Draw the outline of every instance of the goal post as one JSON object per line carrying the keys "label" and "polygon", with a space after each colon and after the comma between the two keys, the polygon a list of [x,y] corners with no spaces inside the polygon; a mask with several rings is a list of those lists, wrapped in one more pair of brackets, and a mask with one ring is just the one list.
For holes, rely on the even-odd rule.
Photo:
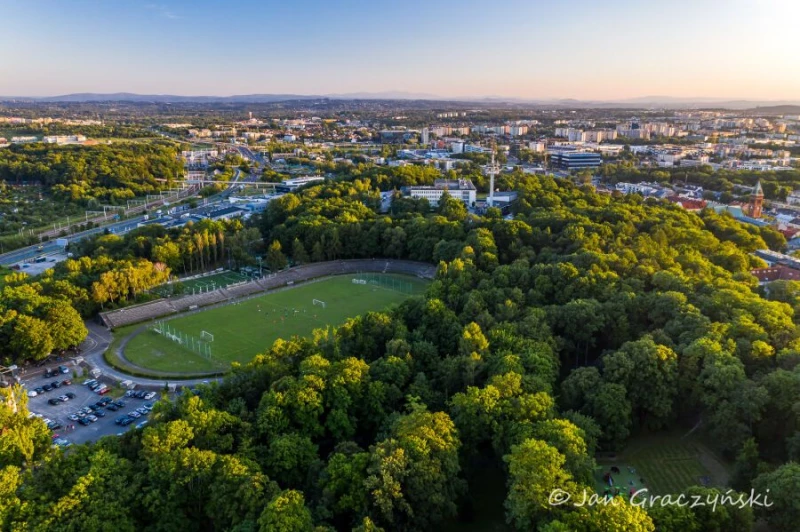
{"label": "goal post", "polygon": [[323,301],[316,299],[312,299],[312,305],[315,306],[319,305],[320,306],[323,308],[326,308],[326,303]]}
{"label": "goal post", "polygon": [[211,333],[207,331],[203,330],[202,332],[201,330],[201,339],[202,339],[209,342],[213,342],[214,340],[214,335]]}

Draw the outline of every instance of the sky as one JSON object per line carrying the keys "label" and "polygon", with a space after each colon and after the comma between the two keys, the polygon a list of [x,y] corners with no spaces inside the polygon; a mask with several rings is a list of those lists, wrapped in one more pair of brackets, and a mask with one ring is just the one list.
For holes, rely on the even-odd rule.
{"label": "sky", "polygon": [[225,0],[0,0],[0,96],[52,96],[78,92],[194,95],[287,94],[334,94],[398,91],[448,97],[564,98],[614,100],[657,95],[675,97],[780,100],[800,100],[800,30],[800,0],[436,0]]}

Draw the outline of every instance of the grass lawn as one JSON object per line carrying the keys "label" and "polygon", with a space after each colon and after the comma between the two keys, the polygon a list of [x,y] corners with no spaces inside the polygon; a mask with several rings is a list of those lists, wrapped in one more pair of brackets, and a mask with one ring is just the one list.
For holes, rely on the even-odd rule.
{"label": "grass lawn", "polygon": [[187,294],[191,294],[195,291],[209,291],[243,281],[249,280],[249,277],[233,271],[225,271],[216,274],[185,281],[179,280],[170,284],[165,284],[152,289],[152,292],[159,294],[163,297],[167,297],[174,294],[179,285],[181,289],[179,293]]}
{"label": "grass lawn", "polygon": [[[680,433],[661,434],[640,436],[631,440],[623,452],[616,455],[615,459],[597,458],[598,468],[595,475],[597,492],[602,495],[608,486],[603,481],[603,474],[610,471],[610,467],[615,466],[620,469],[620,474],[612,474],[614,485],[627,495],[632,487],[635,491],[646,487],[649,494],[676,494],[684,492],[691,485],[703,485],[702,480],[706,480],[708,486],[726,486],[728,479],[728,473],[725,465],[695,436],[682,437]],[[631,473],[628,468],[633,468],[635,472]]]}
{"label": "grass lawn", "polygon": [[[214,334],[214,340],[211,344],[213,360],[205,358],[153,331],[150,327],[132,338],[125,348],[124,355],[131,362],[142,367],[171,372],[189,371],[196,372],[224,369],[231,361],[248,362],[255,354],[266,351],[276,339],[309,335],[313,329],[339,325],[349,318],[374,310],[380,310],[406,299],[410,294],[422,293],[428,282],[412,277],[388,274],[379,276],[383,283],[403,283],[407,290],[402,292],[371,283],[364,285],[352,283],[352,275],[339,276],[272,292],[247,300],[165,321],[171,329],[200,339],[202,330]],[[325,308],[311,303],[313,299],[325,301]],[[119,332],[126,334],[129,329]]]}

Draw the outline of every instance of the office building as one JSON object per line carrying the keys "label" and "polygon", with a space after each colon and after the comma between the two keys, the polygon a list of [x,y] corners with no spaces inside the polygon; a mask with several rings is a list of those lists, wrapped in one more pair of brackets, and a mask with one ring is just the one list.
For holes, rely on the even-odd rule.
{"label": "office building", "polygon": [[437,206],[441,198],[445,191],[452,197],[460,200],[468,206],[473,206],[477,198],[477,192],[475,187],[471,180],[465,179],[454,180],[438,179],[434,181],[434,186],[412,186],[402,188],[405,194],[414,198],[422,198],[427,199],[432,206]]}
{"label": "office building", "polygon": [[599,167],[601,163],[601,158],[600,154],[591,152],[566,151],[553,153],[552,158],[552,163],[557,167],[568,170]]}

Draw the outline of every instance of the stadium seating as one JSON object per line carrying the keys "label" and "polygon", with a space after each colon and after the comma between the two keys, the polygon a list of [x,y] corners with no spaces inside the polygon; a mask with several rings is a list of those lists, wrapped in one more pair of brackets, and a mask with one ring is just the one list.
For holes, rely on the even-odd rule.
{"label": "stadium seating", "polygon": [[258,280],[198,294],[177,296],[169,299],[162,299],[143,304],[112,311],[101,313],[101,318],[107,327],[112,328],[154,319],[178,312],[222,303],[268,290],[285,287],[289,284],[327,276],[363,273],[395,273],[415,276],[428,279],[434,278],[437,270],[436,266],[426,263],[402,260],[382,259],[355,259],[315,263],[298,266]]}

